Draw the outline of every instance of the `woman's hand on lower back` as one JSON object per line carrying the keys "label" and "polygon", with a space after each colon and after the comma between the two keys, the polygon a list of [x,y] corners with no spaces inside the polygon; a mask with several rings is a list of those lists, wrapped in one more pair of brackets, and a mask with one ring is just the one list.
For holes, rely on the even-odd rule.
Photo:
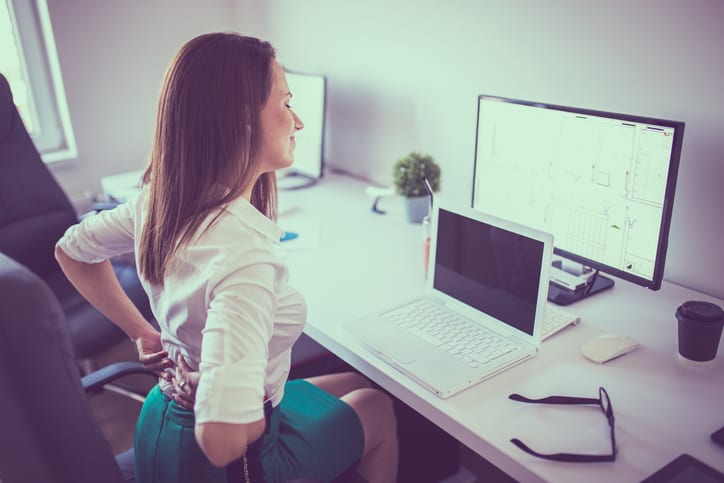
{"label": "woman's hand on lower back", "polygon": [[173,387],[174,391],[172,397],[175,402],[184,408],[189,410],[193,410],[195,401],[196,391],[198,386],[200,375],[199,371],[193,371],[186,362],[184,357],[180,355],[177,360],[175,374],[173,378]]}
{"label": "woman's hand on lower back", "polygon": [[174,363],[168,356],[168,352],[163,349],[161,342],[161,334],[155,330],[150,330],[145,332],[134,340],[139,357],[139,361],[147,368],[158,374],[160,378],[170,381],[173,375],[165,370],[174,367]]}

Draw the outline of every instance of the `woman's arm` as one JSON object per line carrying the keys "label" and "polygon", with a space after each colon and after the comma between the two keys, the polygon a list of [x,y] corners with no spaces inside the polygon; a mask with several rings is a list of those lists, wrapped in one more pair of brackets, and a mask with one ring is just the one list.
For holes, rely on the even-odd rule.
{"label": "woman's arm", "polygon": [[[255,422],[244,424],[212,423],[214,422],[195,424],[195,435],[197,442],[204,453],[213,465],[223,467],[245,454],[248,444],[252,443],[262,435],[266,422],[262,419]],[[175,376],[172,381],[174,393],[172,397],[175,402],[186,409],[193,410],[197,388],[200,378],[200,373],[191,369],[182,355],[176,361]]]}
{"label": "woman's arm", "polygon": [[126,333],[134,341],[149,331],[154,331],[153,327],[143,316],[123,290],[117,278],[109,260],[92,264],[76,261],[65,253],[61,247],[56,245],[55,252],[56,259],[69,280],[82,296]]}
{"label": "woman's arm", "polygon": [[[202,334],[198,387],[195,397],[194,411],[196,419],[195,430],[196,441],[211,463],[216,466],[227,465],[245,454],[248,446],[262,436],[265,426],[264,409],[266,368],[268,364],[268,346],[272,336],[276,298],[273,290],[276,272],[274,266],[267,261],[270,257],[266,250],[253,249],[242,251],[234,250],[232,258],[222,258],[223,265],[207,265],[210,286],[207,316]],[[187,368],[177,366],[177,377]]]}
{"label": "woman's arm", "polygon": [[173,362],[167,358],[169,354],[161,348],[160,335],[144,317],[125,293],[118,280],[111,264],[108,260],[92,264],[80,262],[67,255],[60,246],[56,245],[55,256],[66,276],[82,296],[127,334],[136,344],[139,355],[139,360],[152,370],[161,371],[166,368],[173,366]]}

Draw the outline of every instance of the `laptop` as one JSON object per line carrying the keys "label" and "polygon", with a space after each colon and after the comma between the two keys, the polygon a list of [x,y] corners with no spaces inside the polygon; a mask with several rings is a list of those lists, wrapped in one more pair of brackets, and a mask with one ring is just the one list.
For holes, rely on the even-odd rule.
{"label": "laptop", "polygon": [[355,339],[383,360],[441,398],[446,398],[536,355],[541,342],[543,319],[547,296],[553,243],[552,235],[443,200],[438,197],[433,204],[429,272],[424,294],[412,301],[345,323],[344,327],[354,335]]}

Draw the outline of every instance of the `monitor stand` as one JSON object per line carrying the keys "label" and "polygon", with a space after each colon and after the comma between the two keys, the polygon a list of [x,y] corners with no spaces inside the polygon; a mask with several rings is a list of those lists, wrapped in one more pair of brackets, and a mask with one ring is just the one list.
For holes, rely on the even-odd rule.
{"label": "monitor stand", "polygon": [[[568,263],[559,261],[553,263],[551,270],[551,280],[549,284],[548,300],[558,305],[568,305],[585,298],[610,288],[615,284],[613,280],[600,274],[598,270],[589,270],[584,274],[582,269],[568,271]],[[552,281],[556,278],[556,282]]]}
{"label": "monitor stand", "polygon": [[290,172],[277,177],[277,188],[280,190],[294,190],[308,187],[314,185],[318,180],[318,178],[299,173]]}

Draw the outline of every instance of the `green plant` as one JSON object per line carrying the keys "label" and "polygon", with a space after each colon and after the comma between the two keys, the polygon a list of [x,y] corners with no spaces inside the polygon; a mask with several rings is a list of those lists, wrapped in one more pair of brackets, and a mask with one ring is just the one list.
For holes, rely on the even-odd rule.
{"label": "green plant", "polygon": [[393,167],[393,180],[396,192],[406,197],[414,197],[426,195],[428,193],[423,180],[427,179],[433,191],[436,192],[440,189],[440,167],[430,155],[417,152],[412,152],[397,161]]}

